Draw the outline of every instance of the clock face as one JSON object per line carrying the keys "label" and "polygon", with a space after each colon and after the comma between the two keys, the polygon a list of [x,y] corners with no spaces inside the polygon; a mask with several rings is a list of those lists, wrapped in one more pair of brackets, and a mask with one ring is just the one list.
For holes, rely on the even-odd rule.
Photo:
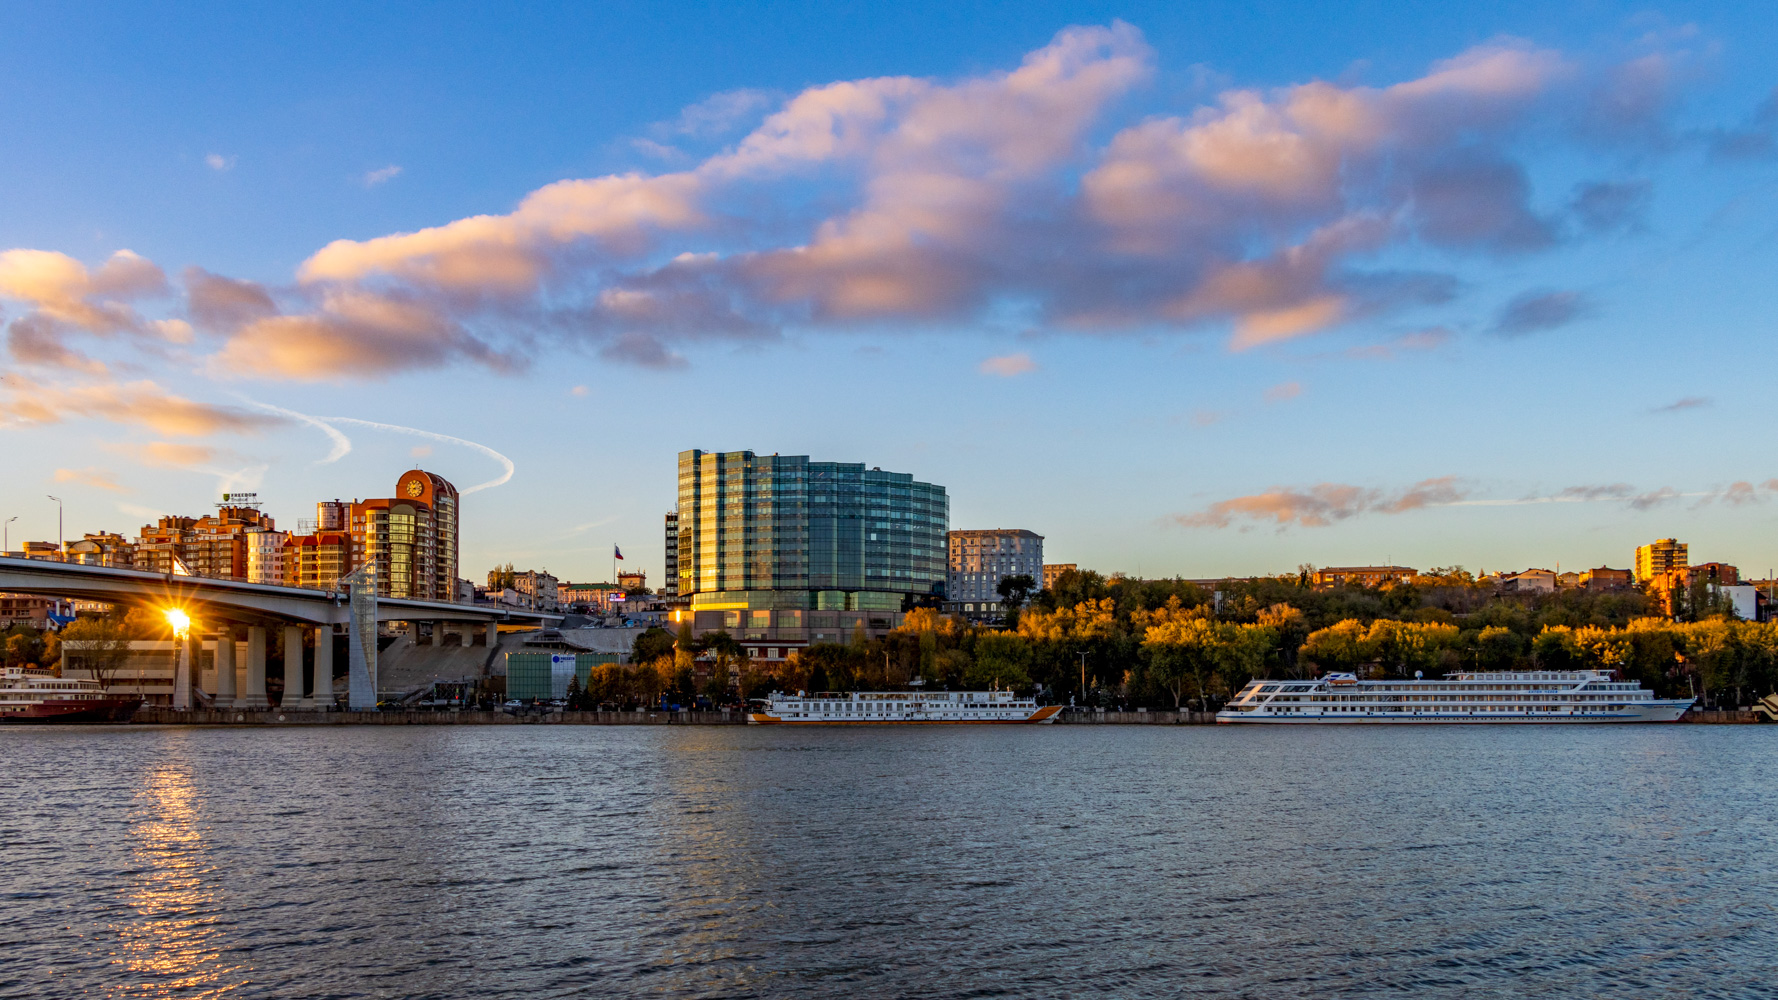
{"label": "clock face", "polygon": [[420,481],[416,480],[410,480],[405,489],[406,494],[411,498],[417,498],[422,494],[424,487]]}

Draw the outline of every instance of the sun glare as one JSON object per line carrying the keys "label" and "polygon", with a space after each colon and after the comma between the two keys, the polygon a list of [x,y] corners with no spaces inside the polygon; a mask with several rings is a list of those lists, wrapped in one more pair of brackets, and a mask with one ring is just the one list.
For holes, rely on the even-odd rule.
{"label": "sun glare", "polygon": [[178,608],[168,608],[164,613],[168,623],[177,634],[183,635],[188,631],[190,624],[190,618],[186,612]]}

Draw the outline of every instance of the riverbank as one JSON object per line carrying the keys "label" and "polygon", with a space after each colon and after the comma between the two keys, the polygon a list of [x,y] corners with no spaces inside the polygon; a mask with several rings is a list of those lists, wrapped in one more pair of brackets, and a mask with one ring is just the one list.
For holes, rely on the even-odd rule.
{"label": "riverbank", "polygon": [[[277,709],[253,711],[215,710],[178,711],[166,708],[151,707],[138,710],[130,725],[245,725],[268,726],[340,725],[745,725],[746,715],[738,711],[561,711],[514,714],[498,711],[389,710],[370,712],[281,711]],[[1214,725],[1215,713],[1190,711],[1066,709],[1054,719],[1058,725]],[[1694,711],[1687,712],[1680,722],[1712,724],[1748,724],[1760,721],[1753,711]]]}

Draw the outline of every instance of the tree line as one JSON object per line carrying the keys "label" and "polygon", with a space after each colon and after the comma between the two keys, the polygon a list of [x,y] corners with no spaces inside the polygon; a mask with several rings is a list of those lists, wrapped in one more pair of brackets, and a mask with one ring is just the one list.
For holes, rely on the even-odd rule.
{"label": "tree line", "polygon": [[1615,670],[1664,696],[1698,696],[1708,705],[1742,706],[1773,690],[1778,680],[1778,625],[1736,621],[1721,602],[1700,594],[1680,621],[1654,616],[1652,599],[1638,591],[1502,594],[1460,568],[1434,570],[1406,584],[1314,588],[1308,574],[1226,581],[1209,590],[1183,580],[1140,580],[1071,570],[1010,615],[1003,628],[983,628],[923,607],[908,612],[901,627],[876,639],[859,630],[846,643],[818,643],[771,664],[749,660],[741,644],[720,631],[699,638],[655,629],[638,639],[632,664],[600,668],[581,697],[591,706],[669,702],[731,704],[779,691],[895,689],[921,677],[928,686],[958,689],[1007,688],[1075,704],[1213,709],[1255,677],[1310,677],[1336,670],[1372,677],[1440,677],[1456,671],[1595,668]]}

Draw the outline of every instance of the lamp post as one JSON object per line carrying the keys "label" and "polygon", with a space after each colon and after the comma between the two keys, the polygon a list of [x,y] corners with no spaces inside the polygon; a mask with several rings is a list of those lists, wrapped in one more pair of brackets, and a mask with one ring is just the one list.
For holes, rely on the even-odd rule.
{"label": "lamp post", "polygon": [[10,551],[9,542],[9,532],[10,524],[19,518],[15,515],[5,520],[3,527],[0,527],[0,556],[4,555]]}
{"label": "lamp post", "polygon": [[62,548],[65,543],[63,537],[63,502],[61,498],[53,496],[47,497],[58,503],[58,551],[57,555],[59,560],[62,553]]}

